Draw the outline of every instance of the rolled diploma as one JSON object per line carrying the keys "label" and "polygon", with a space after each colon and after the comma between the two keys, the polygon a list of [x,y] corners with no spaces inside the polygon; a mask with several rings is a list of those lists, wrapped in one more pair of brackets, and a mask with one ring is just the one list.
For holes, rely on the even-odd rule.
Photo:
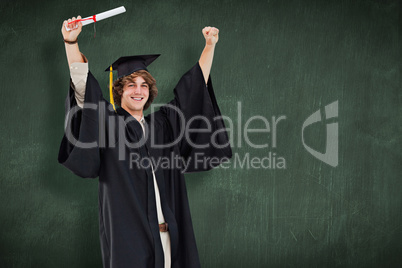
{"label": "rolled diploma", "polygon": [[[125,12],[126,10],[124,6],[123,6],[107,11],[97,14],[96,15],[87,17],[80,20],[83,26],[90,24],[94,22],[93,17],[95,16],[96,21],[99,21],[104,19],[109,18],[113,16],[118,15]],[[71,30],[65,25],[66,30],[69,31]]]}

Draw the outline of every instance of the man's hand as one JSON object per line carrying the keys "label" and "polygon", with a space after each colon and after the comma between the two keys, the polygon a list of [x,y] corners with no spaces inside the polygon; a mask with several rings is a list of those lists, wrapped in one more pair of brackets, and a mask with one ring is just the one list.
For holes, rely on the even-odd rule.
{"label": "man's hand", "polygon": [[[64,20],[61,30],[65,44],[66,54],[69,67],[72,63],[77,62],[86,62],[86,59],[84,59],[79,49],[77,41],[78,36],[80,33],[82,29],[82,23],[80,22],[76,22],[76,18],[74,17],[65,21]],[[81,16],[78,16],[77,19],[81,19]],[[66,27],[70,29],[70,31],[67,31]],[[69,22],[74,22],[69,24],[68,25]],[[73,42],[74,43],[69,43],[69,42]]]}
{"label": "man's hand", "polygon": [[[61,30],[64,40],[72,42],[76,40],[77,40],[78,36],[80,33],[82,29],[82,24],[81,22],[77,22],[75,21],[76,19],[75,17],[72,18],[67,20],[63,22],[62,28]],[[81,16],[78,16],[77,19],[82,19],[81,18]],[[70,29],[70,31],[68,31],[67,32],[66,27]],[[74,22],[70,24],[67,24],[71,22]]]}
{"label": "man's hand", "polygon": [[219,31],[217,28],[208,26],[203,29],[202,32],[206,41],[206,44],[199,61],[199,64],[203,73],[204,79],[207,85],[208,81],[212,65],[214,54],[215,46],[218,41],[219,37]]}
{"label": "man's hand", "polygon": [[219,37],[219,29],[216,29],[218,28],[208,26],[208,27],[203,28],[202,32],[206,41],[206,45],[211,46],[211,45],[215,45],[218,41]]}

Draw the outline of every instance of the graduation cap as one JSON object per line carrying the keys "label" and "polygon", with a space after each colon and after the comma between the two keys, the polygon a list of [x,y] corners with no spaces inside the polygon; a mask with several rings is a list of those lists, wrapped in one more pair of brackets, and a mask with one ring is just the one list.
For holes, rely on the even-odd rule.
{"label": "graduation cap", "polygon": [[148,71],[147,68],[154,60],[160,56],[160,54],[154,54],[150,55],[145,55],[129,56],[121,57],[109,66],[105,71],[110,71],[110,102],[113,106],[115,108],[113,97],[112,89],[113,81],[113,70],[117,70],[118,74],[118,79],[131,74],[135,72],[140,70],[144,70]]}

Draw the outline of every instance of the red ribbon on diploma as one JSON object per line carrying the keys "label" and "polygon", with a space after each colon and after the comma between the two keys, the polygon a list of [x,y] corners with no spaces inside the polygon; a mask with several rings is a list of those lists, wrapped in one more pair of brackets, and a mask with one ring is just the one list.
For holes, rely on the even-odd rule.
{"label": "red ribbon on diploma", "polygon": [[92,21],[96,22],[96,15],[92,15],[94,16],[83,19],[77,19],[68,23],[69,24],[76,22],[78,22],[88,20],[94,20]]}

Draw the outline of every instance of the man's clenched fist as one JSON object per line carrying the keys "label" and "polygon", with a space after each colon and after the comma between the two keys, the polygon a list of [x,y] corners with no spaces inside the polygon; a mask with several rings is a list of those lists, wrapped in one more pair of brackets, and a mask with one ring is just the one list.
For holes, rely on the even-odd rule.
{"label": "man's clenched fist", "polygon": [[206,45],[214,45],[218,42],[219,36],[219,29],[216,29],[218,28],[208,26],[203,28],[202,32],[206,41]]}

